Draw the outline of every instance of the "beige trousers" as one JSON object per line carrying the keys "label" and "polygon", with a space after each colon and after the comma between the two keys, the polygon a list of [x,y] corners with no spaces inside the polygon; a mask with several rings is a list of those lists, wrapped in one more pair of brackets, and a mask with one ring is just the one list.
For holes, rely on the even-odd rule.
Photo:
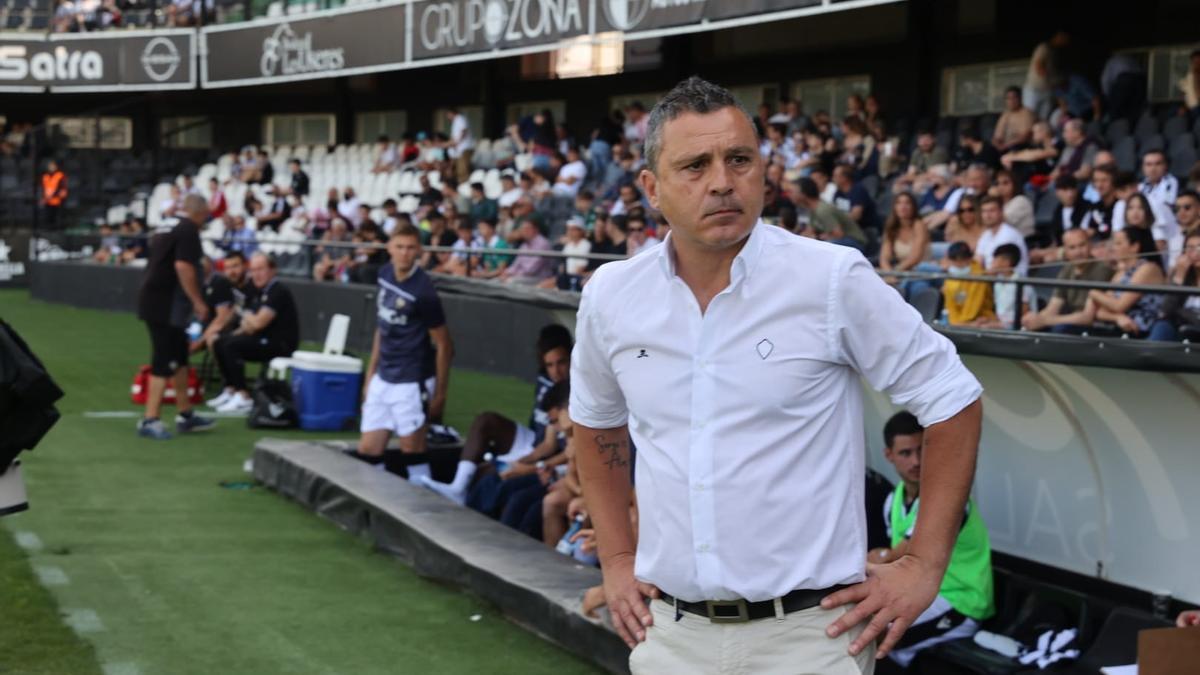
{"label": "beige trousers", "polygon": [[850,642],[862,632],[863,624],[831,640],[825,633],[825,628],[850,607],[828,610],[817,607],[785,615],[781,618],[767,618],[745,623],[714,624],[706,618],[685,612],[677,622],[673,606],[661,600],[651,602],[653,625],[647,630],[647,639],[633,650],[630,657],[630,668],[633,675],[706,675],[871,675],[874,671],[874,644],[854,658],[847,653]]}

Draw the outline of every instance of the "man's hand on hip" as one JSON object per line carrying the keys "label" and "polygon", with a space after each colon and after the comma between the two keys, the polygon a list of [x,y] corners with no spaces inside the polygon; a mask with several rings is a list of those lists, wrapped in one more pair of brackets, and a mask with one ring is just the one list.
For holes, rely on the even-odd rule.
{"label": "man's hand on hip", "polygon": [[917,618],[932,604],[938,592],[944,571],[914,555],[906,555],[893,562],[885,564],[867,564],[867,580],[832,594],[822,600],[821,606],[827,610],[853,603],[858,604],[827,628],[827,635],[832,638],[866,621],[870,621],[858,638],[851,643],[849,653],[856,656],[877,637],[886,635],[876,653],[876,659],[882,659],[887,655]]}
{"label": "man's hand on hip", "polygon": [[652,585],[637,581],[634,575],[634,554],[624,554],[605,561],[603,568],[603,587],[606,600],[612,616],[612,622],[619,635],[632,650],[637,644],[645,640],[645,629],[654,623],[646,600],[658,598],[660,593],[658,589]]}

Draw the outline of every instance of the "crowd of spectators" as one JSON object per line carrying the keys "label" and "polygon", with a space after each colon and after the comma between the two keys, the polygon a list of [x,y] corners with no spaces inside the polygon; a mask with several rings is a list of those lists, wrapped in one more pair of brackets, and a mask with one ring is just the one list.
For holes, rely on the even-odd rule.
{"label": "crowd of spectators", "polygon": [[[1173,337],[1200,300],[1140,300],[1133,291],[1097,291],[1085,297],[1067,289],[1037,293],[1032,286],[997,282],[985,292],[968,282],[946,282],[946,275],[1057,276],[1134,286],[1195,278],[1183,272],[1198,256],[1184,245],[1200,226],[1194,207],[1199,170],[1181,178],[1169,171],[1168,152],[1155,146],[1144,150],[1137,173],[1122,170],[1099,126],[1143,115],[1145,99],[1128,100],[1128,85],[1138,73],[1115,56],[1099,94],[1088,95],[1087,80],[1038,61],[1066,48],[1061,35],[1040,46],[1031,62],[1029,83],[1005,91],[1004,110],[989,123],[961,119],[953,135],[937,123],[918,124],[911,134],[893,132],[885,106],[877,96],[850,94],[841,120],[792,99],[760,105],[752,119],[759,128],[766,175],[764,221],[794,232],[862,250],[910,302],[932,298],[945,324],[1100,333],[1108,331],[1155,339]],[[381,244],[399,223],[416,225],[425,244],[444,248],[425,252],[420,264],[430,272],[577,291],[604,260],[588,255],[633,256],[664,241],[669,225],[642,196],[636,176],[645,165],[641,149],[648,113],[640,102],[612,111],[584,142],[547,108],[522,118],[483,151],[500,173],[498,188],[477,181],[476,137],[465,116],[453,109],[445,112],[447,133],[405,133],[398,142],[380,136],[369,173],[419,172],[418,197],[386,196],[381,203],[366,204],[351,185],[312,195],[304,161],[293,159],[281,181],[266,151],[247,146],[238,154],[228,181],[199,186],[182,177],[164,203],[152,206],[168,217],[189,191],[208,195],[213,216],[222,222],[220,250],[252,254],[258,245],[255,231],[290,229],[322,244],[312,250],[308,268],[313,280],[370,283],[386,257]],[[1185,103],[1176,113],[1189,121],[1197,114],[1188,85],[1200,71],[1199,49],[1192,57],[1192,75],[1178,84]],[[247,195],[242,209],[231,209],[226,196],[238,182],[266,188]],[[1154,249],[1126,255],[1121,246],[1142,246],[1139,234],[1116,235],[1128,228],[1147,232]]]}
{"label": "crowd of spectators", "polygon": [[56,0],[51,24],[54,32],[60,33],[97,31],[115,28],[139,26],[153,20],[157,9],[159,13],[158,24],[164,27],[188,27],[201,25],[203,15],[214,10],[214,0],[171,0],[152,7],[149,3],[138,0]]}

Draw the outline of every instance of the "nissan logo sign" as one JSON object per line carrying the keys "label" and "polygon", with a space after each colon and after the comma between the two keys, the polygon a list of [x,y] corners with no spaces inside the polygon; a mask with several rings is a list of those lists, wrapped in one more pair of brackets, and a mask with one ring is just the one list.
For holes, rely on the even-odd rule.
{"label": "nissan logo sign", "polygon": [[179,51],[173,41],[165,37],[156,37],[148,42],[142,52],[140,61],[147,76],[155,82],[164,82],[169,80],[174,76],[182,61]]}

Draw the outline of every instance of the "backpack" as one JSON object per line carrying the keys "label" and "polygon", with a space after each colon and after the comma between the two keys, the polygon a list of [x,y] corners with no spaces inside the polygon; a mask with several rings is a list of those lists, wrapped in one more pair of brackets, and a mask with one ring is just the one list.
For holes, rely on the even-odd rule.
{"label": "backpack", "polygon": [[294,404],[290,385],[282,381],[270,379],[263,379],[256,384],[252,393],[253,406],[247,418],[247,425],[251,428],[264,428],[281,429],[296,428],[299,423],[298,415]]}

